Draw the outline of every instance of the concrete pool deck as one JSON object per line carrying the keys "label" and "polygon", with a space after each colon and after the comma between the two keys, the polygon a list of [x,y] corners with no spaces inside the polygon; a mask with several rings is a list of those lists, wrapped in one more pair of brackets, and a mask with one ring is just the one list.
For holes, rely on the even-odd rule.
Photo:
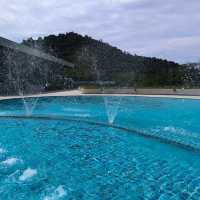
{"label": "concrete pool deck", "polygon": [[[53,92],[45,93],[34,95],[28,95],[24,96],[25,98],[32,97],[47,97],[64,96],[130,96],[143,97],[160,98],[167,98],[184,99],[193,99],[200,100],[200,96],[188,95],[166,95],[142,94],[105,94],[98,94],[100,93],[88,94],[82,93],[81,90],[66,90],[68,91]],[[22,96],[0,96],[0,100],[15,99],[22,98]]]}

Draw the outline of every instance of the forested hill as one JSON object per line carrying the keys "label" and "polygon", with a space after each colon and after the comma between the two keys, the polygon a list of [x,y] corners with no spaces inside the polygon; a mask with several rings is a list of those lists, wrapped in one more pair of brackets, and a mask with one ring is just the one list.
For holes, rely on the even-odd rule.
{"label": "forested hill", "polygon": [[114,81],[118,85],[124,86],[147,87],[167,87],[182,86],[185,82],[186,77],[185,71],[185,67],[174,62],[172,62],[155,58],[150,58],[136,55],[132,55],[108,44],[91,38],[92,37],[84,36],[71,32],[64,34],[59,34],[58,36],[52,35],[34,40],[31,38],[23,41],[23,44],[43,50],[65,60],[73,62],[76,66],[74,70],[66,69],[65,76],[71,77],[77,81],[97,81],[101,80]]}

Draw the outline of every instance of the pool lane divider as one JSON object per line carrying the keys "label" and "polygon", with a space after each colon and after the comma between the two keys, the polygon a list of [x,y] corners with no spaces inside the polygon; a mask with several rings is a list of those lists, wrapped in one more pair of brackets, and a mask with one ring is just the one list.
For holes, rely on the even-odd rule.
{"label": "pool lane divider", "polygon": [[0,118],[3,119],[14,119],[33,120],[57,120],[70,122],[68,121],[77,122],[89,123],[89,124],[101,126],[108,127],[115,129],[121,130],[135,135],[140,136],[147,138],[156,140],[162,143],[168,144],[187,150],[200,154],[200,148],[193,146],[189,144],[185,144],[178,141],[167,139],[169,138],[160,137],[156,135],[149,134],[145,132],[137,130],[131,129],[133,128],[128,128],[113,124],[106,123],[104,122],[88,120],[80,118],[71,118],[62,116],[52,115],[54,116],[36,115],[27,116],[25,115],[0,115]]}

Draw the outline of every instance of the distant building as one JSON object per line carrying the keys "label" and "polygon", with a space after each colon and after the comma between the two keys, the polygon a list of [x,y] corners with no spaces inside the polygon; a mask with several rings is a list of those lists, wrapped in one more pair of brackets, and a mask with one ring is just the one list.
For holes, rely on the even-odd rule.
{"label": "distant building", "polygon": [[76,84],[79,85],[106,85],[104,86],[109,85],[115,85],[115,81],[76,81]]}

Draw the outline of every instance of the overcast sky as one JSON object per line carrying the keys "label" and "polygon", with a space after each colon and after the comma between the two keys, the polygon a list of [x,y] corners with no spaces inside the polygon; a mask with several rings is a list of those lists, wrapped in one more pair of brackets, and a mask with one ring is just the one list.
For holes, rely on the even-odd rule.
{"label": "overcast sky", "polygon": [[84,35],[86,34],[96,39],[100,39],[129,52],[134,54],[164,58],[182,63],[196,61],[200,61],[200,0],[0,0],[0,36],[2,36],[18,42],[29,37],[36,37],[51,34],[63,33],[73,31]]}

